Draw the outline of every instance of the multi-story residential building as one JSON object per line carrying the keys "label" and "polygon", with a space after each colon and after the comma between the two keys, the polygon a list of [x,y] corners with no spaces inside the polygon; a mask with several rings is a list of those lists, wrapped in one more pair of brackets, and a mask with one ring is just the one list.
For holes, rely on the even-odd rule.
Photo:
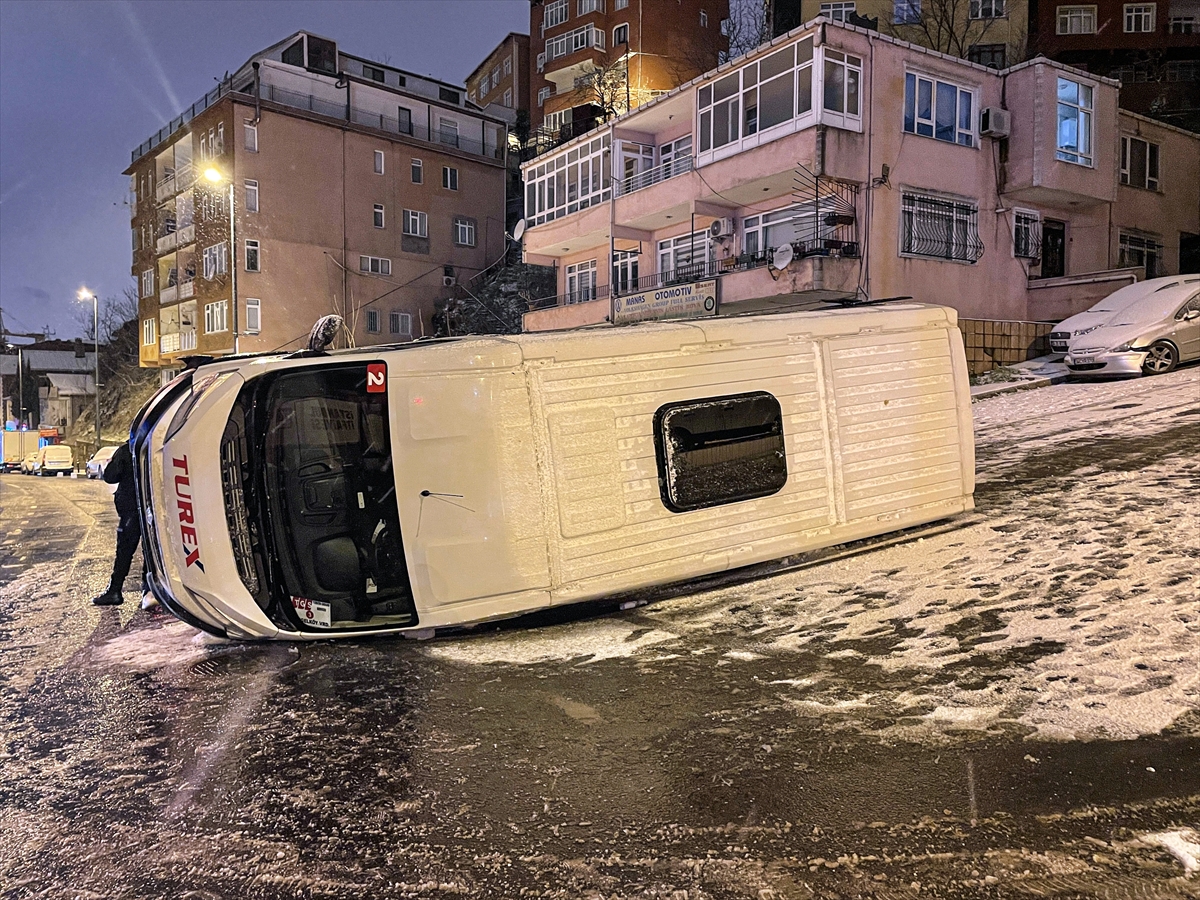
{"label": "multi-story residential building", "polygon": [[801,0],[801,16],[810,19],[819,16],[850,24],[865,24],[851,20],[855,16],[867,18],[882,33],[932,49],[998,69],[1026,60],[1029,31],[1028,19],[1030,7],[1028,0],[827,0]]}
{"label": "multi-story residential building", "polygon": [[718,64],[729,43],[721,25],[729,17],[729,0],[530,0],[532,120],[547,140],[587,131],[597,123],[664,93]]}
{"label": "multi-story residential building", "polygon": [[314,319],[331,312],[343,315],[357,345],[402,341],[433,333],[434,301],[451,296],[457,281],[485,268],[504,253],[506,123],[468,104],[465,89],[341,52],[333,40],[300,32],[255,55],[232,76],[131,152],[133,274],[140,290],[141,365],[175,369],[185,355],[264,351],[301,346]]}
{"label": "multi-story residential building", "polygon": [[909,297],[956,308],[963,318],[1015,322],[1055,322],[1135,278],[1195,269],[1195,240],[1200,228],[1200,137],[1118,109],[1118,83],[1043,58],[1000,70],[938,53],[872,31],[817,19],[526,164],[526,259],[558,268],[558,293],[525,316],[525,328],[537,330],[623,320],[634,306],[693,289],[731,312],[792,294],[811,300]]}
{"label": "multi-story residential building", "polygon": [[1184,127],[1200,128],[1200,3],[1195,0],[1152,0],[1130,3],[1123,0],[1096,0],[1092,2],[1062,2],[1037,4],[1030,20],[1030,45],[1033,51],[1121,82],[1121,107]]}
{"label": "multi-story residential building", "polygon": [[523,110],[528,115],[530,108],[530,40],[529,35],[513,32],[507,35],[466,78],[467,96],[470,103],[489,110],[506,119],[514,126],[517,122],[517,112]]}

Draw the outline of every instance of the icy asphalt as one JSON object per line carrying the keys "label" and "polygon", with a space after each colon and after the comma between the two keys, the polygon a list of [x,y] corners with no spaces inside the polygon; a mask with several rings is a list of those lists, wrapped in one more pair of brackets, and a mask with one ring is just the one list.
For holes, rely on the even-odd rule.
{"label": "icy asphalt", "polygon": [[802,898],[1200,897],[1200,380],[1198,366],[1149,380],[1052,386],[991,397],[974,404],[979,477],[976,512],[928,529],[656,594],[651,604],[623,611],[604,606],[423,643],[387,639],[291,646],[221,644],[133,605],[99,611],[87,599],[103,586],[116,522],[104,487],[83,480],[0,477],[0,896],[7,898],[357,898],[361,897]]}

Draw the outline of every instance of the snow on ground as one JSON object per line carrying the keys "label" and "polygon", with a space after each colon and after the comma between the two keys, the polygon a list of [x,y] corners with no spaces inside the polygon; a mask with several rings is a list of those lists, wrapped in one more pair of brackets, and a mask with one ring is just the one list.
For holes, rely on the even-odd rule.
{"label": "snow on ground", "polygon": [[779,679],[781,699],[802,715],[870,708],[878,722],[865,718],[857,724],[891,738],[925,740],[950,732],[990,729],[1006,724],[1047,739],[1128,739],[1160,732],[1189,714],[1200,723],[1200,511],[1195,501],[1200,475],[1195,449],[1200,443],[1200,367],[1153,379],[1059,386],[1003,395],[976,403],[977,511],[959,518],[959,528],[795,571],[654,604],[629,614],[528,632],[433,643],[424,652],[457,662],[526,664],[632,656],[645,665],[659,665],[642,652],[650,647],[663,659],[710,653],[715,665],[746,666],[749,678],[763,659],[790,664],[794,678]]}

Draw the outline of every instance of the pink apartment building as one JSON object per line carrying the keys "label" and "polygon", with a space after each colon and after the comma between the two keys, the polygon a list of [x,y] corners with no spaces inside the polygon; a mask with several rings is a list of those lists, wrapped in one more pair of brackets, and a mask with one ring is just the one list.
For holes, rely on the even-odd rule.
{"label": "pink apartment building", "polygon": [[[727,313],[782,294],[811,300],[907,296],[956,308],[962,318],[1008,322],[1055,322],[1134,279],[1195,270],[1200,217],[1200,136],[1118,109],[1119,83],[1041,58],[999,71],[871,32],[819,18],[525,164],[525,259],[558,268],[558,296],[534,302],[524,321],[528,331],[603,323],[628,298],[678,285],[712,283],[720,305]],[[794,257],[787,266],[768,265],[785,245]]]}

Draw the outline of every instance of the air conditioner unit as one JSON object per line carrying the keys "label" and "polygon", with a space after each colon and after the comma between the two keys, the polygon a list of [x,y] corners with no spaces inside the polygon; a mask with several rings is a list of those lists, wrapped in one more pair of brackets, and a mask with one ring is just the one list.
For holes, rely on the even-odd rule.
{"label": "air conditioner unit", "polygon": [[444,287],[452,287],[457,284],[457,280],[456,276],[443,276],[442,281]]}
{"label": "air conditioner unit", "polygon": [[980,122],[980,134],[987,137],[1000,138],[1006,138],[1010,135],[1011,119],[1011,112],[995,107],[982,108]]}
{"label": "air conditioner unit", "polygon": [[733,235],[734,225],[732,218],[720,218],[712,222],[710,226],[710,236],[715,239],[729,237]]}

